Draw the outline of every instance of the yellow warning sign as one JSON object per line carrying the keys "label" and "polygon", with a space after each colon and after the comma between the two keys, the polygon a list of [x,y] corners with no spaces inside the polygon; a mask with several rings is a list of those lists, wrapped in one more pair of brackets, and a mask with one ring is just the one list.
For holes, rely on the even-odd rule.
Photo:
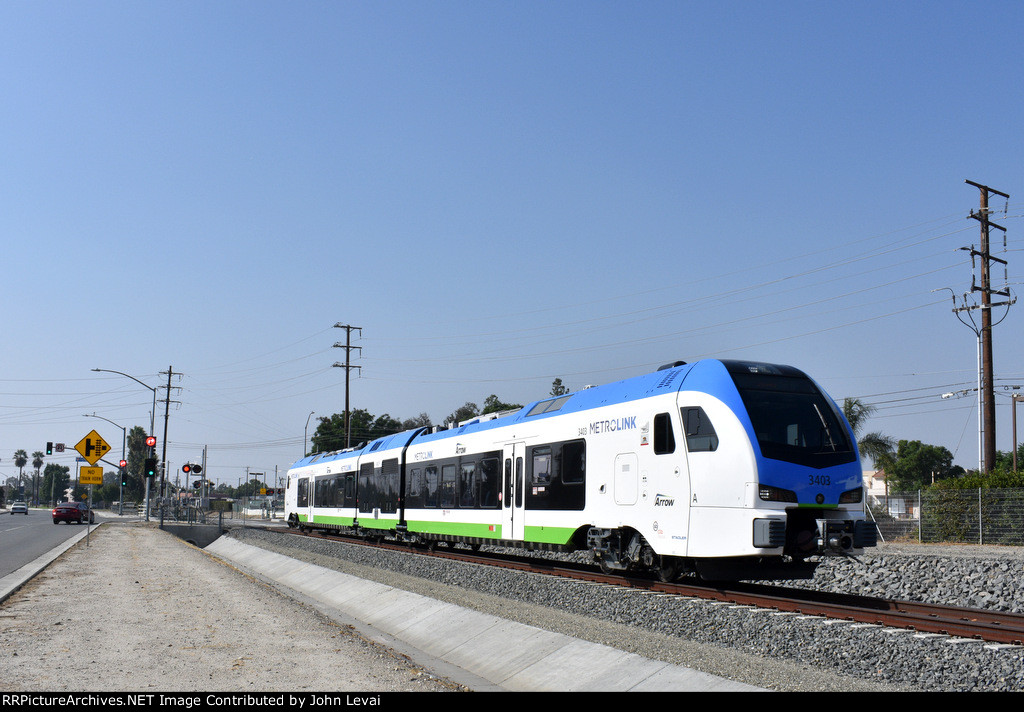
{"label": "yellow warning sign", "polygon": [[79,484],[102,485],[103,483],[103,467],[82,467],[79,471]]}
{"label": "yellow warning sign", "polygon": [[74,447],[90,465],[95,465],[97,461],[103,457],[111,448],[94,429]]}

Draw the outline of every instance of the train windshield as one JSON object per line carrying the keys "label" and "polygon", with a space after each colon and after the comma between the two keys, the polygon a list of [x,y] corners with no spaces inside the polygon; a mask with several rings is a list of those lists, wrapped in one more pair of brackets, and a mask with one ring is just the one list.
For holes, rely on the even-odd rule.
{"label": "train windshield", "polygon": [[844,424],[833,403],[803,373],[774,370],[749,370],[729,369],[747,410],[762,453],[764,457],[819,468],[829,467],[855,461],[856,453]]}

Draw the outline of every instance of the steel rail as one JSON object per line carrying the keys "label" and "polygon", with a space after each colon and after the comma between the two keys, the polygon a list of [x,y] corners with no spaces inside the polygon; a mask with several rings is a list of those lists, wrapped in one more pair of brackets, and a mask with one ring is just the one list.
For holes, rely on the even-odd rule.
{"label": "steel rail", "polygon": [[[761,584],[694,582],[682,581],[666,583],[647,578],[602,573],[598,567],[533,557],[474,552],[448,547],[415,548],[407,542],[373,541],[340,533],[317,530],[315,537],[352,544],[369,546],[484,565],[657,592],[817,617],[979,640],[983,642],[1018,645],[1024,644],[1024,614],[899,600],[893,600]],[[288,534],[303,535],[293,529]]]}

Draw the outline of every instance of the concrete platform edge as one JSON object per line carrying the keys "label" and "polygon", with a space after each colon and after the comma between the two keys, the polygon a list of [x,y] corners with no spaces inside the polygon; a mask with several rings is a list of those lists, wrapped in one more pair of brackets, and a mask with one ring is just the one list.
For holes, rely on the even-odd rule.
{"label": "concrete platform edge", "polygon": [[208,553],[264,581],[285,588],[290,595],[335,620],[352,626],[366,637],[394,649],[438,675],[478,691],[665,691],[688,692],[724,691],[741,692],[764,691],[760,688],[711,675],[481,613],[286,557],[224,536],[204,549]]}

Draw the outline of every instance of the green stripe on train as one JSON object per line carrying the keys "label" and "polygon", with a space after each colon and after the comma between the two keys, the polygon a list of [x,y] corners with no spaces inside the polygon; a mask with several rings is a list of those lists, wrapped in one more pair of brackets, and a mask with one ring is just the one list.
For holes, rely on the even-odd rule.
{"label": "green stripe on train", "polygon": [[[501,540],[503,536],[501,524],[449,522],[427,521],[417,521],[411,520],[407,522],[409,531],[427,534],[458,537]],[[569,543],[575,533],[575,529],[559,527],[527,526],[524,533],[524,541],[536,543],[555,544],[561,545]]]}
{"label": "green stripe on train", "polygon": [[[407,523],[409,532],[468,538],[502,540],[502,528],[500,524],[427,521],[411,520]],[[568,544],[575,533],[575,529],[560,527],[526,526],[523,540],[528,542],[558,545]],[[299,514],[298,518],[301,523],[327,524],[341,526],[351,526],[355,523],[353,517],[338,517],[322,515],[315,515],[312,519],[304,514]],[[398,522],[393,519],[358,518],[358,525],[365,529],[394,530]]]}

